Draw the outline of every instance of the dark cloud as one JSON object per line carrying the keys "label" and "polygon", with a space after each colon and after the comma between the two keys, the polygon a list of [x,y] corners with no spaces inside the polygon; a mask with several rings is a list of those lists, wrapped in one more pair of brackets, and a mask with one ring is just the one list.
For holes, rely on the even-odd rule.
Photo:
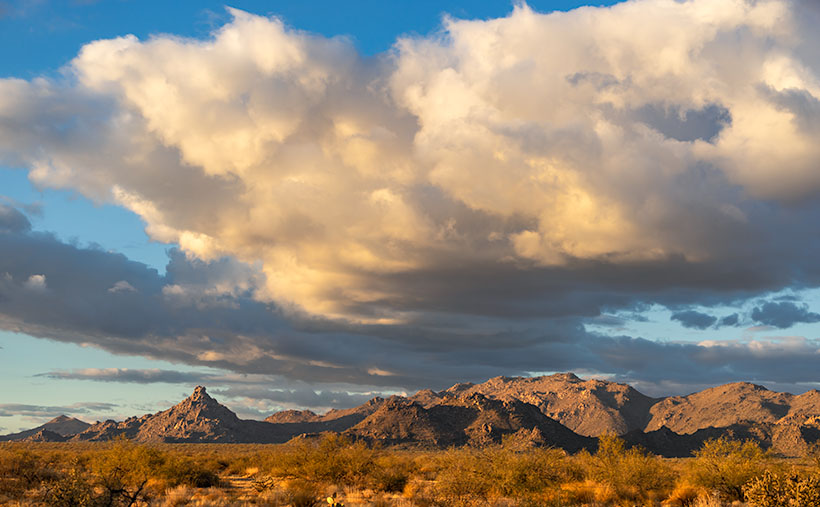
{"label": "dark cloud", "polygon": [[25,232],[31,229],[31,224],[24,214],[12,207],[0,203],[0,233],[14,233]]}
{"label": "dark cloud", "polygon": [[684,311],[676,312],[671,315],[671,319],[680,322],[684,327],[704,330],[717,322],[717,318],[713,316],[693,310],[686,310]]}
{"label": "dark cloud", "polygon": [[655,104],[647,104],[636,111],[637,118],[669,138],[680,141],[689,142],[700,140],[711,142],[717,137],[724,128],[731,125],[732,120],[730,111],[719,104],[709,104],[700,109],[684,109],[677,105]]}
{"label": "dark cloud", "polygon": [[820,322],[820,314],[809,311],[808,305],[802,304],[798,304],[786,301],[784,302],[767,302],[755,308],[751,314],[752,319],[762,324],[782,329],[788,328],[798,323],[813,323]]}
{"label": "dark cloud", "polygon": [[721,318],[718,323],[718,326],[737,326],[739,322],[739,316],[736,312],[732,314],[728,315]]}

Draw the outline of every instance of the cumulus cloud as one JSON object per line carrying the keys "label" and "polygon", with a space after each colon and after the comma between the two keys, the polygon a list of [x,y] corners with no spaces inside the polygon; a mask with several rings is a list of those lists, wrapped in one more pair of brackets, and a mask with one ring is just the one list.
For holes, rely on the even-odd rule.
{"label": "cumulus cloud", "polygon": [[751,315],[752,319],[763,325],[771,326],[782,329],[791,327],[798,323],[811,323],[820,322],[820,314],[809,311],[808,305],[784,301],[782,302],[767,302],[753,309]]}
{"label": "cumulus cloud", "polygon": [[[387,386],[408,386],[527,371],[579,368],[660,379],[642,353],[676,354],[676,347],[586,334],[586,320],[655,303],[675,307],[737,301],[793,285],[817,286],[820,274],[816,261],[820,148],[816,140],[820,75],[815,5],[792,0],[632,0],[610,7],[541,14],[519,4],[505,19],[447,20],[438,35],[400,38],[390,53],[363,59],[347,39],[325,38],[286,27],[279,21],[231,9],[233,19],[204,40],[159,35],[144,41],[130,36],[87,43],[59,79],[0,79],[0,160],[26,168],[37,185],[75,190],[95,200],[118,203],[140,215],[152,240],[179,244],[165,277],[116,255],[71,247],[31,231],[27,223],[0,215],[4,256],[0,258],[2,327],[129,352],[256,373],[274,373],[293,378]],[[694,345],[684,350],[699,365],[718,353],[714,346]],[[751,344],[721,350],[727,375],[743,371],[730,366]],[[44,276],[48,291],[18,291],[31,276]],[[685,375],[673,367],[665,375]]]}

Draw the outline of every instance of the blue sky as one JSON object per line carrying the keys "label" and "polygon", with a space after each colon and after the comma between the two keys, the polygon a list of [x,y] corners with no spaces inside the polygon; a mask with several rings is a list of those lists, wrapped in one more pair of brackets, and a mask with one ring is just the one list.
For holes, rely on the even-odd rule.
{"label": "blue sky", "polygon": [[[771,0],[758,8],[808,10],[773,27],[755,9],[739,10],[728,2],[669,3],[665,11],[640,0],[620,4],[536,1],[515,8],[508,2],[235,2],[228,5],[250,14],[234,14],[218,2],[32,1],[0,2],[0,78],[6,100],[0,106],[0,235],[7,241],[0,258],[0,365],[0,434],[33,426],[65,411],[87,420],[118,418],[165,408],[202,382],[244,417],[262,417],[282,407],[330,408],[353,405],[377,393],[403,392],[492,376],[566,370],[631,382],[650,394],[681,393],[719,382],[748,379],[793,392],[812,388],[820,307],[820,277],[813,266],[818,206],[813,143],[820,85],[820,63],[812,30],[800,21],[818,15],[812,7]],[[724,55],[739,50],[730,44],[746,44],[746,59],[730,69]],[[173,100],[153,87],[159,81],[187,91]],[[199,97],[223,86],[236,88],[235,99]],[[772,38],[772,54],[753,36],[726,42],[732,32]],[[768,138],[748,118],[783,134]],[[799,42],[776,40],[786,30]],[[698,21],[713,16],[709,29]]]}

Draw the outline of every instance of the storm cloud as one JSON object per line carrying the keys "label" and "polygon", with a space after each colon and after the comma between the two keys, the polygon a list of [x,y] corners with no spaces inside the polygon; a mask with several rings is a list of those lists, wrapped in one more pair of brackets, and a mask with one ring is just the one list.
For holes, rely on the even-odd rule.
{"label": "storm cloud", "polygon": [[[109,350],[291,379],[384,388],[444,387],[451,382],[507,374],[574,369],[645,380],[803,378],[817,343],[766,341],[683,344],[590,334],[583,325],[591,319],[654,305],[682,308],[734,304],[794,286],[818,287],[820,270],[816,262],[820,150],[816,137],[820,116],[820,35],[804,17],[817,15],[811,3],[782,0],[633,0],[610,7],[541,14],[521,4],[503,19],[445,21],[440,34],[400,38],[389,53],[364,59],[347,39],[321,37],[284,26],[283,22],[231,9],[232,20],[203,41],[160,35],[144,41],[130,36],[87,43],[58,79],[0,79],[0,159],[27,169],[36,185],[74,190],[94,200],[119,204],[140,215],[152,240],[178,245],[164,275],[116,254],[64,244],[32,228],[23,214],[5,205],[0,218],[0,326],[33,335],[96,345]],[[796,315],[765,303],[751,317],[777,327]],[[684,309],[672,318],[698,330],[718,323],[717,317]],[[780,354],[778,364],[760,360],[761,353]]]}

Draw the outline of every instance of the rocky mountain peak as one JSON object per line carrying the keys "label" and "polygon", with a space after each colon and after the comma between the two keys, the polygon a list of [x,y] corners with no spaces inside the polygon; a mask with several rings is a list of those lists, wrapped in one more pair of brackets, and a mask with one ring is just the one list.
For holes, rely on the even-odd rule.
{"label": "rocky mountain peak", "polygon": [[205,386],[196,386],[190,398],[191,401],[200,402],[209,402],[215,401],[207,394]]}

